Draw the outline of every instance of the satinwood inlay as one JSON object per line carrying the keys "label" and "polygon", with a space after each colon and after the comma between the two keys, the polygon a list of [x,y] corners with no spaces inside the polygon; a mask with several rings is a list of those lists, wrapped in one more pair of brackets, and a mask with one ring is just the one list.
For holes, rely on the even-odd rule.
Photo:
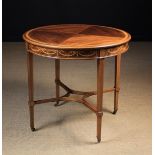
{"label": "satinwood inlay", "polygon": [[[131,38],[130,34],[122,30],[114,28],[102,26],[92,25],[76,24],[68,25],[53,25],[36,28],[28,31],[24,33],[23,37],[26,43],[27,51],[28,84],[29,103],[30,121],[30,126],[32,131],[35,131],[34,122],[34,105],[39,104],[50,102],[56,102],[55,106],[59,106],[69,101],[74,102],[78,102],[84,105],[95,113],[97,117],[97,141],[100,142],[101,140],[101,130],[103,110],[102,101],[103,103],[103,93],[114,92],[114,109],[113,114],[116,114],[118,107],[118,98],[120,87],[120,72],[121,54],[128,50],[128,43]],[[66,85],[60,80],[60,59],[97,59],[97,90],[85,92],[76,90],[70,88]],[[34,100],[34,89],[33,66],[33,54],[37,55],[56,59],[55,62],[55,73],[56,93],[54,97],[48,99]],[[104,89],[104,63],[106,57],[111,57],[115,55],[115,74],[114,87],[109,89]],[[85,98],[92,96],[93,95],[97,95],[97,103],[93,104]],[[66,94],[60,96],[60,86],[66,91]],[[69,95],[74,94],[82,96],[83,97],[77,98]],[[65,101],[60,103],[59,101]],[[69,77],[72,78],[72,76]]]}
{"label": "satinwood inlay", "polygon": [[23,34],[23,37],[27,44],[27,50],[35,54],[47,57],[58,58],[63,58],[67,59],[74,58],[80,59],[85,58],[83,59],[106,57],[112,56],[123,53],[128,50],[128,42],[131,38],[130,34],[122,30],[121,30],[114,28],[102,26],[93,25],[75,24],[64,24],[60,25],[53,25],[40,27],[30,30]]}

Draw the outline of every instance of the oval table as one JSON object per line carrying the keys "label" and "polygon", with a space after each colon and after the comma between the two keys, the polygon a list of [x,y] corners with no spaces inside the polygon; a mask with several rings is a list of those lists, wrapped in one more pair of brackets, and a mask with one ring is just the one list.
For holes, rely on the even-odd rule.
{"label": "oval table", "polygon": [[[110,27],[100,26],[95,25],[73,24],[64,24],[60,25],[54,25],[39,27],[28,31],[23,34],[23,38],[26,42],[27,54],[28,76],[29,103],[30,119],[30,126],[32,131],[35,131],[34,124],[34,105],[43,103],[52,102],[56,102],[55,106],[59,106],[63,104],[58,101],[70,101],[77,102],[81,103],[87,107],[95,113],[97,117],[97,139],[99,143],[101,140],[101,127],[103,111],[102,108],[103,93],[110,92],[114,92],[114,109],[113,114],[116,114],[118,107],[118,96],[120,88],[120,72],[121,54],[125,53],[128,49],[128,43],[131,38],[130,34],[122,30]],[[65,85],[60,79],[60,59],[71,60],[69,59],[80,60],[88,60],[97,59],[97,91],[90,91],[86,92],[74,90]],[[34,100],[33,91],[33,54],[38,55],[44,57],[55,59],[55,74],[56,92],[56,96],[52,98],[39,100]],[[115,78],[114,87],[109,89],[103,89],[104,66],[104,62],[106,57],[115,57]],[[97,95],[97,101],[96,106],[85,99],[88,97],[92,95]],[[60,86],[66,90],[66,94],[61,97],[59,92]],[[70,93],[71,94],[83,95],[80,99],[70,97]]]}

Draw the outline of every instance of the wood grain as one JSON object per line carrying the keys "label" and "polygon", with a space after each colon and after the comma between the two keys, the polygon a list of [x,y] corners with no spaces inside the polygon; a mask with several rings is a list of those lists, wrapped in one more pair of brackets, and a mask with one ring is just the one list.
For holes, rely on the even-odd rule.
{"label": "wood grain", "polygon": [[30,30],[25,33],[24,33],[23,37],[26,42],[36,45],[57,49],[77,49],[96,48],[102,48],[120,45],[125,43],[129,41],[131,37],[128,33],[122,30],[117,29],[109,27],[93,25],[75,24],[66,24],[62,25],[55,25],[45,26],[37,28]]}
{"label": "wood grain", "polygon": [[[103,93],[110,92],[114,91],[114,110],[113,114],[117,113],[118,105],[118,97],[120,86],[120,68],[121,54],[128,50],[128,43],[131,38],[130,34],[122,30],[114,28],[94,25],[74,24],[69,25],[53,25],[36,28],[28,31],[23,34],[23,39],[25,40],[28,53],[28,80],[29,96],[30,118],[30,126],[32,131],[35,131],[34,124],[34,105],[49,102],[56,102],[55,106],[59,106],[62,105],[68,101],[77,102],[81,103],[87,107],[94,112],[97,116],[97,139],[99,143],[101,140],[101,130],[103,110],[102,111]],[[71,89],[63,83],[60,79],[60,59],[97,59],[97,91],[88,92],[84,92]],[[38,100],[34,101],[33,94],[33,54],[37,55],[56,59],[55,62],[55,71],[56,93],[56,97],[54,98]],[[103,89],[104,81],[104,58],[115,56],[115,81],[114,88],[108,89]],[[85,99],[93,95],[97,95],[97,104],[95,105]],[[67,93],[60,97],[60,87],[62,87]],[[82,97],[80,98],[71,97],[70,94],[82,95]],[[61,103],[58,101],[65,101]]]}

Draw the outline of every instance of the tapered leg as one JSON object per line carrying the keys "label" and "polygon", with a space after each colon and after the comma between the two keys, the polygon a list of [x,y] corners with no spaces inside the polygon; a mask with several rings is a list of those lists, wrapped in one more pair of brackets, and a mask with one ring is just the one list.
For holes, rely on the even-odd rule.
{"label": "tapered leg", "polygon": [[101,140],[101,131],[102,117],[103,113],[102,108],[103,92],[103,84],[104,78],[103,80],[104,66],[104,59],[98,59],[97,62],[97,139],[99,143]]}
{"label": "tapered leg", "polygon": [[27,60],[28,76],[28,88],[29,102],[28,101],[29,105],[30,119],[30,127],[32,131],[35,131],[34,124],[34,105],[33,98],[34,100],[33,95],[34,90],[33,85],[33,54],[29,52],[27,52]]}
{"label": "tapered leg", "polygon": [[120,71],[121,59],[121,55],[117,55],[116,57],[115,55],[115,82],[114,89],[115,87],[114,94],[114,109],[113,114],[117,114],[116,113],[118,109],[118,99],[120,88]]}
{"label": "tapered leg", "polygon": [[57,82],[59,79],[60,81],[60,60],[56,59],[55,62],[55,74],[56,88],[56,96],[57,100],[55,105],[56,107],[59,103],[59,100],[58,99],[60,95],[60,88],[58,83]]}

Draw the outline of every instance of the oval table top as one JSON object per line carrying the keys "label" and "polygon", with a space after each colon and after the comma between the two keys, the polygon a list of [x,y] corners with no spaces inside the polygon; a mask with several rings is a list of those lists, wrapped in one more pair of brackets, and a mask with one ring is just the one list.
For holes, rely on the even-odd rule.
{"label": "oval table top", "polygon": [[37,50],[42,49],[40,50],[46,49],[45,53],[47,54],[49,51],[49,49],[58,50],[84,50],[88,51],[89,49],[93,50],[96,49],[100,49],[116,47],[123,45],[124,45],[129,42],[131,38],[130,34],[122,30],[110,27],[93,25],[77,24],[63,24],[61,25],[54,25],[44,26],[32,29],[28,31],[23,34],[23,39],[31,46],[29,49],[34,52],[33,53],[37,54],[39,53],[35,53],[33,49],[37,48]]}
{"label": "oval table top", "polygon": [[40,27],[30,30],[25,33],[24,33],[23,37],[26,41],[37,45],[44,46],[52,48],[71,49],[77,49],[94,48],[100,48],[118,45],[122,44],[129,41],[131,37],[130,36],[127,32],[114,28],[102,26],[92,25],[72,24],[65,24],[63,25],[53,25]]}

